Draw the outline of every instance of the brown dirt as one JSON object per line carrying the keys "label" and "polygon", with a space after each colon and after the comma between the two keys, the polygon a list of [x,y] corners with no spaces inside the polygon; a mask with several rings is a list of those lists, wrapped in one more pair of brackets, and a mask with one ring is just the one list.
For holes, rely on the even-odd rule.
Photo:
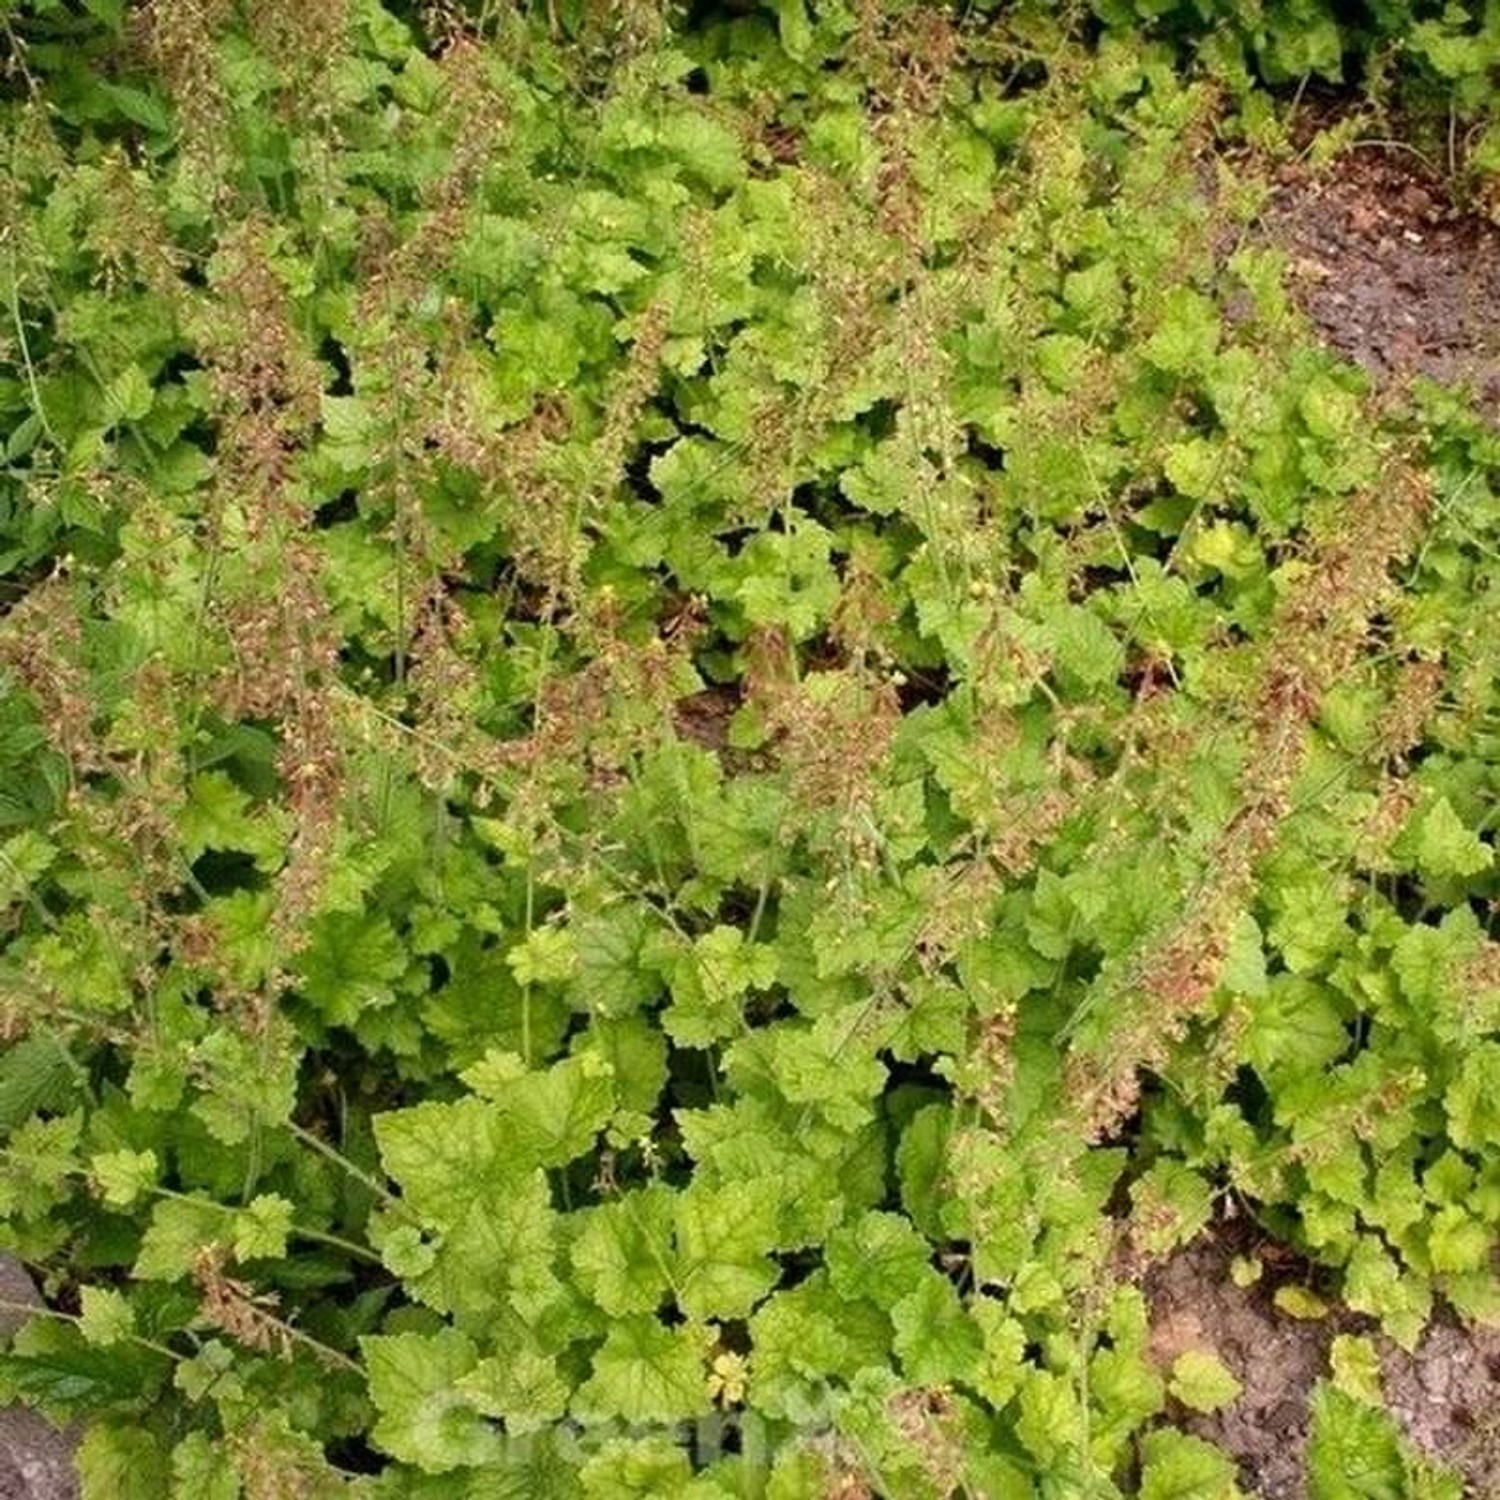
{"label": "brown dirt", "polygon": [[730,721],[739,706],[738,697],[731,689],[711,687],[679,700],[675,706],[675,727],[680,736],[716,753],[721,753],[726,749]]}
{"label": "brown dirt", "polygon": [[1466,1330],[1447,1322],[1432,1327],[1414,1355],[1388,1345],[1382,1348],[1383,1389],[1387,1405],[1420,1449],[1457,1466],[1464,1474],[1473,1500],[1500,1500],[1500,1329],[1478,1328]]}
{"label": "brown dirt", "polygon": [[[1165,1373],[1179,1355],[1193,1349],[1215,1354],[1244,1386],[1239,1398],[1227,1408],[1208,1416],[1185,1411],[1176,1414],[1183,1428],[1218,1445],[1239,1461],[1246,1490],[1269,1500],[1300,1500],[1304,1493],[1303,1448],[1307,1432],[1309,1392],[1328,1367],[1328,1349],[1336,1329],[1329,1320],[1301,1321],[1277,1311],[1272,1302],[1275,1287],[1291,1279],[1306,1281],[1305,1275],[1286,1275],[1286,1268],[1270,1266],[1247,1228],[1226,1226],[1199,1239],[1151,1270],[1145,1282],[1152,1313],[1152,1351]],[[1230,1262],[1239,1254],[1259,1255],[1265,1268],[1259,1281],[1242,1290],[1230,1277]]]}
{"label": "brown dirt", "polygon": [[[60,1431],[32,1409],[17,1404],[0,1407],[0,1500],[77,1500],[79,1489],[73,1458],[80,1434],[75,1430]],[[27,1309],[45,1305],[26,1269],[12,1256],[0,1254],[0,1347],[27,1321]]]}
{"label": "brown dirt", "polygon": [[[1305,1500],[1304,1458],[1310,1390],[1329,1370],[1329,1348],[1336,1333],[1371,1333],[1371,1321],[1335,1307],[1324,1319],[1300,1320],[1279,1311],[1272,1302],[1277,1287],[1290,1284],[1320,1289],[1309,1265],[1272,1242],[1258,1241],[1249,1225],[1222,1225],[1149,1270],[1144,1281],[1152,1316],[1152,1351],[1165,1373],[1180,1354],[1196,1349],[1216,1354],[1244,1386],[1235,1402],[1211,1416],[1175,1409],[1173,1417],[1184,1429],[1220,1446],[1238,1461],[1246,1492],[1266,1500]],[[1500,1330],[1469,1329],[1439,1320],[1412,1354],[1377,1336],[1386,1404],[1421,1451],[1464,1472],[1473,1500],[1500,1500]],[[1237,1255],[1254,1256],[1263,1265],[1260,1279],[1244,1289],[1231,1279],[1230,1264]]]}
{"label": "brown dirt", "polygon": [[1302,306],[1325,340],[1381,382],[1400,384],[1417,375],[1472,388],[1483,409],[1500,414],[1500,228],[1456,205],[1445,181],[1417,152],[1398,143],[1373,142],[1351,147],[1327,168],[1315,171],[1300,163],[1282,168],[1263,228],[1268,239],[1288,252],[1294,287]]}

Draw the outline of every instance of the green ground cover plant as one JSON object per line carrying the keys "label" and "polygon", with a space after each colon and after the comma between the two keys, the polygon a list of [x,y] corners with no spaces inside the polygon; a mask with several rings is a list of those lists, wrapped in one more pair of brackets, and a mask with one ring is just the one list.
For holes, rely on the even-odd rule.
{"label": "green ground cover plant", "polygon": [[[0,1],[8,191],[0,197],[0,897],[0,1197],[4,1244],[43,1277],[50,1306],[0,1359],[0,1393],[89,1424],[79,1460],[86,1497],[985,1497],[1234,1496],[1235,1464],[1175,1420],[1231,1398],[1222,1369],[1154,1366],[1140,1269],[1232,1211],[1326,1268],[1325,1291],[1409,1346],[1441,1303],[1472,1319],[1500,1317],[1500,957],[1494,841],[1500,774],[1500,438],[1457,392],[1388,396],[1309,339],[1275,251],[1253,237],[1267,162],[1291,148],[1270,82],[1333,74],[1410,33],[1402,76],[1443,97],[1468,145],[1500,44],[1497,13],[1376,4],[1356,32],[1317,0],[1187,7],[769,3],[687,13],[645,2],[392,10],[370,0]],[[1416,1458],[1353,1364],[1319,1391],[1310,1464],[1315,1495],[1459,1496],[1458,1480]]]}

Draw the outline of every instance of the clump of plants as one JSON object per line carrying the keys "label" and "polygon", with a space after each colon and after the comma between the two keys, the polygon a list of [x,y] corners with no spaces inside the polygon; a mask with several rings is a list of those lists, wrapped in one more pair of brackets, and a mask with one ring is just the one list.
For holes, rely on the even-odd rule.
{"label": "clump of plants", "polygon": [[[655,4],[385,8],[371,0],[0,3],[10,192],[1,195],[0,774],[0,1183],[4,1244],[41,1277],[49,1304],[0,1360],[3,1393],[88,1425],[79,1460],[87,1497],[1034,1496],[1235,1495],[1234,1463],[1175,1424],[1182,1406],[1151,1358],[1139,1270],[1234,1207],[1330,1270],[1343,1301],[1409,1345],[1441,1300],[1471,1319],[1500,1313],[1500,950],[1494,933],[1500,439],[1452,392],[1399,403],[1308,340],[1275,252],[1254,241],[1258,163],[1219,151],[1272,109],[1244,78],[1198,66],[1105,7],[1103,35],[1047,8],[791,2],[691,15]],[[1367,1389],[1347,1379],[1320,1398],[1314,1472],[1329,1497],[1346,1450],[1404,1494],[1459,1493],[1410,1454]]]}

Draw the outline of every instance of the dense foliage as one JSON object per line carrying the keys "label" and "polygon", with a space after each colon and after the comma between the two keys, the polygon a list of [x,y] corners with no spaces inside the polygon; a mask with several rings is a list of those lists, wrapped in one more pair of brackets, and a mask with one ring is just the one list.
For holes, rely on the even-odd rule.
{"label": "dense foliage", "polygon": [[[1247,73],[1333,72],[1412,16],[1387,0],[1347,35],[1322,0],[1226,5],[1098,4],[1103,31],[1041,7],[782,1],[684,17],[642,0],[395,14],[371,0],[1,1],[9,191],[0,195],[0,894],[0,1133],[4,1241],[44,1278],[51,1307],[0,1361],[0,1389],[90,1425],[81,1460],[89,1497],[398,1497],[1233,1496],[1234,1464],[1171,1419],[1229,1398],[1222,1368],[1152,1362],[1140,1269],[1222,1216],[1253,1217],[1327,1270],[1320,1288],[1411,1344],[1441,1297],[1467,1317],[1500,1315],[1500,976],[1493,838],[1500,790],[1500,439],[1452,392],[1389,400],[1306,338],[1276,254],[1250,234],[1283,127]],[[1458,1495],[1397,1438],[1355,1339],[1316,1404],[1315,1493]],[[1447,6],[1410,35],[1466,120],[1500,43],[1500,21]],[[1179,39],[1206,22],[1216,71],[1183,69]]]}

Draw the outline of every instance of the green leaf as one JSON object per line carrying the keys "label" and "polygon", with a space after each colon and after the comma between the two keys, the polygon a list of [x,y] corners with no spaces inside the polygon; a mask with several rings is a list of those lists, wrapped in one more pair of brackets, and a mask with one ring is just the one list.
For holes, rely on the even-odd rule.
{"label": "green leaf", "polygon": [[1324,967],[1347,940],[1348,908],[1337,890],[1320,875],[1280,883],[1272,890],[1277,910],[1268,932],[1270,943],[1281,951],[1287,967],[1295,975],[1312,975]]}
{"label": "green leaf", "polygon": [[450,1102],[429,1101],[401,1110],[376,1115],[372,1124],[386,1173],[401,1187],[404,1200],[424,1220],[443,1227],[458,1221],[479,1196],[498,1196],[525,1171],[524,1164],[515,1163],[496,1110],[483,1099],[469,1097]]}
{"label": "green leaf", "polygon": [[270,933],[270,918],[274,903],[271,891],[241,890],[210,902],[209,915],[220,941],[219,951],[235,979],[248,987],[263,981],[279,960],[275,942]]}
{"label": "green leaf", "polygon": [[1146,359],[1159,370],[1179,376],[1205,372],[1210,367],[1220,337],[1220,320],[1213,303],[1202,294],[1189,288],[1179,287],[1168,293],[1163,300],[1163,318],[1141,349]]}
{"label": "green leaf", "polygon": [[239,1481],[231,1460],[215,1440],[201,1430],[188,1434],[172,1451],[170,1500],[240,1500],[241,1492]]}
{"label": "green leaf", "polygon": [[[173,124],[170,109],[157,91],[100,81],[97,85],[102,95],[110,99],[126,118],[160,136],[169,136]],[[86,7],[92,14],[109,17],[117,28],[121,7],[120,0],[88,0]]]}
{"label": "green leaf", "polygon": [[517,981],[522,986],[564,983],[573,977],[577,968],[577,953],[574,936],[568,929],[556,926],[543,926],[535,929],[520,943],[511,948],[505,958]]}
{"label": "green leaf", "polygon": [[1027,1337],[1023,1324],[997,1301],[987,1295],[973,1299],[970,1307],[971,1315],[980,1329],[983,1342],[983,1355],[973,1377],[973,1385],[995,1409],[1002,1409],[1015,1394],[1023,1378]]}
{"label": "green leaf", "polygon": [[672,1189],[654,1184],[627,1192],[615,1201],[581,1211],[575,1218],[583,1226],[568,1250],[574,1274],[581,1288],[611,1317],[657,1311],[670,1286],[671,1242],[674,1210]]}
{"label": "green leaf", "polygon": [[207,850],[241,850],[254,855],[257,869],[268,872],[278,867],[285,855],[285,838],[280,819],[268,813],[252,813],[250,796],[223,771],[209,770],[194,777],[189,787],[188,799],[178,815],[178,825],[187,857],[195,860]]}
{"label": "green leaf", "polygon": [[[1224,482],[1227,465],[1223,448],[1203,437],[1194,437],[1171,445],[1163,462],[1166,475],[1178,493],[1195,500],[1212,500],[1217,498],[1217,492]],[[1203,562],[1207,560],[1195,546],[1195,553]]]}
{"label": "green leaf", "polygon": [[1046,621],[1047,633],[1056,665],[1066,682],[1086,690],[1094,690],[1114,681],[1124,667],[1125,651],[1121,642],[1093,610],[1082,606],[1072,606],[1051,611]]}
{"label": "green leaf", "polygon": [[1475,1185],[1475,1170],[1473,1164],[1459,1151],[1450,1149],[1445,1151],[1421,1170],[1420,1176],[1422,1192],[1426,1200],[1434,1204],[1449,1206],[1463,1206],[1470,1202]]}
{"label": "green leaf", "polygon": [[320,916],[313,925],[312,940],[300,957],[303,992],[332,1025],[353,1027],[367,1009],[388,1006],[396,999],[394,983],[405,972],[409,959],[405,948],[388,918],[376,912],[334,912]]}
{"label": "green leaf", "polygon": [[270,1029],[253,1036],[226,1027],[209,1032],[191,1050],[191,1065],[202,1090],[192,1103],[192,1112],[218,1143],[236,1147],[249,1140],[254,1131],[280,1127],[289,1119],[296,1104],[302,1053],[289,1037]]}
{"label": "green leaf", "polygon": [[600,913],[575,920],[571,925],[576,962],[568,994],[578,1008],[592,1012],[596,1017],[618,1017],[626,1015],[654,997],[661,987],[657,976],[643,966],[640,953],[648,930],[646,917],[635,906],[622,904]]}
{"label": "green leaf", "polygon": [[709,1405],[706,1360],[714,1339],[711,1329],[692,1323],[668,1327],[651,1315],[633,1314],[614,1321],[592,1361],[592,1373],[576,1393],[572,1405],[573,1414],[583,1421],[676,1422],[701,1414]]}
{"label": "green leaf", "polygon": [[902,1202],[914,1223],[927,1234],[940,1233],[939,1209],[947,1188],[948,1141],[952,1126],[951,1110],[947,1104],[930,1104],[917,1111],[903,1131],[897,1155]]}
{"label": "green leaf", "polygon": [[[546,1299],[556,1291],[554,1264],[558,1216],[551,1205],[551,1192],[544,1172],[538,1168],[519,1178],[506,1177],[500,1184],[476,1184],[465,1205],[453,1218],[445,1221],[430,1243],[435,1252],[428,1267],[407,1273],[403,1283],[414,1298],[439,1311],[476,1315],[492,1313],[506,1304],[519,1305],[534,1299]],[[418,1253],[413,1262],[418,1265],[427,1258]]]}
{"label": "green leaf", "polygon": [[1500,1042],[1485,1040],[1474,1043],[1460,1061],[1457,1075],[1445,1094],[1450,1136],[1455,1145],[1465,1150],[1481,1150],[1500,1145]]}
{"label": "green leaf", "polygon": [[751,1317],[749,1405],[772,1417],[805,1418],[825,1408],[829,1381],[852,1379],[862,1368],[889,1364],[891,1326],[886,1314],[864,1302],[846,1302],[832,1291],[825,1272],[816,1272],[798,1287],[775,1292]]}
{"label": "green leaf", "polygon": [[791,532],[761,532],[753,538],[736,561],[744,577],[735,592],[751,624],[785,628],[796,641],[807,639],[826,621],[840,594],[839,581],[830,561],[831,535],[815,522],[803,521]]}
{"label": "green leaf", "polygon": [[227,1243],[230,1233],[231,1215],[213,1201],[203,1196],[181,1199],[163,1199],[154,1204],[149,1225],[143,1235],[133,1274],[141,1280],[177,1280],[189,1275],[200,1253],[209,1245]]}
{"label": "green leaf", "polygon": [[178,1363],[173,1379],[174,1385],[191,1401],[198,1402],[211,1394],[233,1399],[243,1394],[243,1382],[235,1369],[235,1352],[227,1342],[219,1339],[208,1339],[195,1352]]}
{"label": "green leaf", "polygon": [[744,1318],[778,1281],[781,1270],[768,1253],[777,1246],[782,1193],[774,1181],[737,1183],[718,1189],[694,1181],[675,1199],[676,1297],[682,1310],[695,1320]]}
{"label": "green leaf", "polygon": [[160,1500],[167,1488],[167,1459],[151,1431],[137,1425],[95,1423],[90,1427],[78,1449],[76,1461],[81,1490],[81,1500]]}
{"label": "green leaf", "polygon": [[[585,1500],[654,1500],[659,1497],[681,1500],[700,1492],[692,1486],[692,1464],[683,1447],[666,1436],[649,1436],[638,1438],[617,1438],[602,1444],[596,1452],[591,1452],[578,1472]],[[708,1500],[713,1491],[703,1491],[703,1500]]]}
{"label": "green leaf", "polygon": [[692,1463],[683,1446],[665,1435],[615,1439],[602,1443],[597,1451],[591,1452],[578,1472],[585,1500],[655,1500],[660,1497],[683,1500],[701,1493],[704,1500],[717,1493],[692,1486]]}
{"label": "green leaf", "polygon": [[1244,912],[1236,920],[1231,931],[1228,950],[1220,977],[1221,986],[1230,993],[1258,1000],[1266,995],[1268,988],[1267,968],[1261,930],[1254,918]]}
{"label": "green leaf", "polygon": [[1314,436],[1335,441],[1347,441],[1360,425],[1363,416],[1360,400],[1331,377],[1319,376],[1310,381],[1299,397],[1299,411],[1308,429]]}
{"label": "green leaf", "polygon": [[125,1148],[114,1151],[97,1153],[90,1160],[90,1171],[104,1201],[112,1207],[129,1208],[144,1193],[156,1185],[159,1171],[158,1160],[154,1151],[148,1150],[138,1152]]}
{"label": "green leaf", "polygon": [[1379,1352],[1371,1339],[1359,1336],[1339,1334],[1334,1337],[1330,1350],[1331,1381],[1342,1394],[1370,1405],[1380,1406],[1383,1401],[1381,1378],[1382,1370]]}
{"label": "green leaf", "polygon": [[1397,854],[1414,858],[1421,875],[1434,880],[1472,877],[1490,868],[1494,861],[1494,850],[1480,839],[1461,819],[1446,796],[1440,796],[1417,818],[1409,833],[1404,832],[1395,845]]}
{"label": "green leaf", "polygon": [[356,473],[368,466],[378,447],[379,434],[376,420],[368,402],[358,397],[324,394],[321,399],[325,448],[338,466],[349,473]]}
{"label": "green leaf", "polygon": [[1220,1450],[1200,1439],[1169,1428],[1161,1428],[1146,1434],[1141,1444],[1143,1466],[1140,1487],[1141,1500],[1244,1500],[1236,1481],[1237,1471],[1233,1460]]}
{"label": "green leaf", "polygon": [[1087,1432],[1088,1418],[1077,1387],[1071,1378],[1029,1365],[1025,1369],[1017,1400],[1016,1432],[1030,1454],[1047,1470],[1073,1468]]}
{"label": "green leaf", "polygon": [[559,1167],[590,1151],[615,1110],[616,1100],[612,1066],[603,1055],[591,1049],[560,1061],[543,1071],[525,1071],[519,1056],[492,1052],[462,1077],[489,1101],[496,1128],[504,1137],[508,1159],[513,1165]]}
{"label": "green leaf", "polygon": [[139,366],[131,364],[111,380],[105,391],[103,403],[107,426],[112,426],[124,422],[137,422],[144,418],[151,409],[155,395],[149,378]]}
{"label": "green leaf", "polygon": [[[871,1014],[866,1004],[856,1004],[819,1018],[812,1026],[782,1025],[769,1034],[770,1060],[776,1084],[789,1103],[803,1106],[841,1130],[855,1130],[873,1116],[874,1101],[886,1079],[886,1067],[876,1055],[876,1039],[866,1030]],[[733,1077],[743,1043],[731,1049],[726,1065]]]}
{"label": "green leaf", "polygon": [[1204,1177],[1177,1158],[1164,1157],[1153,1164],[1131,1187],[1132,1217],[1141,1245],[1150,1254],[1159,1255],[1191,1240],[1209,1223],[1215,1190]]}
{"label": "green leaf", "polygon": [[285,1256],[287,1240],[291,1231],[294,1208],[291,1202],[277,1194],[264,1194],[258,1196],[233,1216],[230,1242],[236,1259],[243,1261],[260,1258],[279,1259]]}
{"label": "green leaf", "polygon": [[1397,1261],[1373,1236],[1360,1236],[1345,1268],[1343,1295],[1349,1308],[1380,1318],[1385,1331],[1403,1347],[1410,1350],[1415,1348],[1431,1312],[1432,1296],[1430,1288],[1415,1274],[1403,1271]]}
{"label": "green leaf", "polygon": [[78,1326],[87,1343],[97,1346],[107,1346],[121,1342],[133,1334],[136,1326],[134,1312],[122,1293],[112,1288],[86,1285],[80,1289],[80,1311]]}
{"label": "green leaf", "polygon": [[808,61],[813,45],[813,31],[804,0],[775,0],[779,37],[783,48],[789,57],[798,62]]}
{"label": "green leaf", "polygon": [[[768,987],[776,981],[778,965],[776,952],[768,945],[748,943],[741,929],[720,924],[693,940],[690,948],[667,959],[672,1004],[662,1013],[661,1026],[678,1046],[705,1047],[743,1030],[742,1003],[748,992]],[[671,952],[667,944],[648,945],[648,953]]]}
{"label": "green leaf", "polygon": [[1290,1317],[1303,1321],[1316,1321],[1327,1317],[1330,1310],[1327,1302],[1307,1288],[1293,1283],[1288,1283],[1277,1288],[1273,1296],[1275,1308]]}
{"label": "green leaf", "polygon": [[829,1237],[824,1251],[831,1285],[845,1300],[865,1299],[888,1311],[919,1284],[931,1263],[932,1247],[905,1217],[895,1213],[871,1211],[851,1225],[837,1229]]}
{"label": "green leaf", "polygon": [[1177,1400],[1197,1412],[1210,1413],[1232,1404],[1240,1396],[1243,1386],[1215,1354],[1205,1350],[1186,1350],[1173,1362],[1168,1392]]}
{"label": "green leaf", "polygon": [[1315,1388],[1310,1402],[1311,1426],[1307,1448],[1309,1500],[1404,1500],[1406,1471],[1399,1435],[1392,1419],[1381,1409],[1354,1399],[1325,1382]]}
{"label": "green leaf", "polygon": [[1410,1158],[1392,1157],[1377,1166],[1371,1200],[1361,1207],[1362,1214],[1398,1243],[1403,1235],[1427,1215],[1427,1204],[1418,1185]]}
{"label": "green leaf", "polygon": [[1490,1264],[1495,1244],[1495,1233],[1493,1227],[1472,1216],[1461,1207],[1454,1205],[1437,1210],[1428,1229],[1428,1253],[1433,1271],[1441,1273],[1462,1273],[1482,1270]]}
{"label": "green leaf", "polygon": [[951,1282],[937,1270],[925,1266],[912,1289],[893,1306],[890,1314],[894,1330],[894,1347],[906,1377],[914,1383],[926,1385],[970,1381],[980,1361],[984,1342],[979,1328],[969,1315]]}
{"label": "green leaf", "polygon": [[171,1376],[172,1362],[167,1356],[129,1341],[98,1348],[87,1344],[80,1331],[71,1326],[46,1325],[44,1320],[34,1319],[15,1337],[14,1353],[0,1356],[0,1397],[37,1406],[53,1421],[63,1422],[83,1413],[98,1416],[121,1411],[135,1413],[159,1398],[162,1386]]}
{"label": "green leaf", "polygon": [[509,1433],[525,1433],[540,1430],[564,1416],[572,1387],[559,1371],[555,1359],[534,1348],[508,1348],[504,1355],[483,1358],[456,1382],[457,1389],[473,1401],[477,1410],[487,1416],[503,1419]]}
{"label": "green leaf", "polygon": [[1294,974],[1282,973],[1269,980],[1267,992],[1253,1008],[1244,1045],[1248,1059],[1267,1076],[1277,1073],[1317,1073],[1345,1052],[1349,1040],[1345,1022],[1351,1011],[1347,1001],[1332,988]]}
{"label": "green leaf", "polygon": [[640,1117],[653,1115],[668,1077],[668,1044],[661,1031],[644,1015],[626,1015],[618,1018],[595,1017],[588,1029],[574,1041],[574,1050],[579,1053],[592,1052],[604,1060],[610,1070],[619,1113]]}
{"label": "green leaf", "polygon": [[[77,1084],[77,1079],[68,1053],[58,1038],[50,1035],[33,1035],[11,1044],[0,1056],[0,1132],[10,1133],[28,1117],[43,1109],[57,1111],[66,1107]],[[0,857],[0,878],[5,874],[5,860]]]}
{"label": "green leaf", "polygon": [[774,1202],[775,1250],[789,1250],[819,1243],[844,1212],[846,1197],[861,1202],[880,1196],[883,1165],[878,1134],[872,1131],[852,1137],[808,1119],[779,1100],[740,1099],[733,1105],[674,1112],[689,1154],[699,1163],[699,1179],[705,1187],[733,1186],[749,1195],[746,1200],[757,1218]]}
{"label": "green leaf", "polygon": [[458,1382],[473,1370],[479,1360],[473,1342],[460,1332],[446,1328],[432,1334],[408,1333],[362,1337],[360,1342],[368,1377],[370,1398],[378,1414],[370,1437],[382,1451],[429,1474],[445,1473],[464,1466],[479,1466],[500,1458],[501,1440],[477,1409],[473,1396],[461,1389]]}
{"label": "green leaf", "polygon": [[1147,1348],[1143,1329],[1138,1340],[1115,1333],[1119,1341],[1113,1347],[1096,1349],[1089,1357],[1088,1378],[1090,1397],[1100,1414],[1098,1421],[1098,1436],[1123,1443],[1154,1417],[1161,1413],[1167,1399],[1166,1386]]}
{"label": "green leaf", "polygon": [[386,1268],[403,1281],[417,1281],[432,1269],[438,1257],[438,1248],[430,1241],[425,1239],[421,1230],[411,1225],[399,1225],[383,1237],[380,1243],[381,1259]]}
{"label": "green leaf", "polygon": [[746,171],[741,143],[734,131],[704,111],[684,110],[669,115],[661,121],[658,130],[660,143],[685,166],[689,175],[711,191],[722,192],[729,190],[742,180]]}

